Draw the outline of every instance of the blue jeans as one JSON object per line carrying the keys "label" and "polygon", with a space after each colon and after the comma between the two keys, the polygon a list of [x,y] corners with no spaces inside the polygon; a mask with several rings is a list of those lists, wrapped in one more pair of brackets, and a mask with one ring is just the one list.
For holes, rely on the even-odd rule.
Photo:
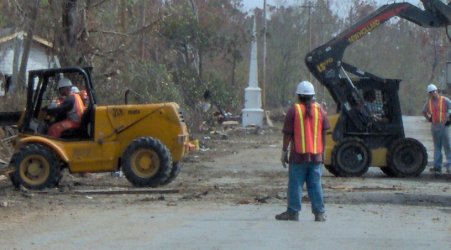
{"label": "blue jeans", "polygon": [[323,199],[323,193],[321,183],[321,163],[305,163],[297,164],[289,163],[289,171],[288,192],[287,196],[288,200],[288,211],[297,212],[301,210],[301,201],[303,184],[306,182],[307,184],[308,195],[311,202],[312,210],[313,214],[324,213],[325,211]]}
{"label": "blue jeans", "polygon": [[434,146],[434,168],[437,170],[441,170],[442,168],[443,155],[442,154],[442,148],[444,149],[446,160],[446,168],[450,168],[451,166],[451,151],[450,146],[449,129],[450,128],[443,125],[432,125],[431,131],[432,131],[433,142]]}

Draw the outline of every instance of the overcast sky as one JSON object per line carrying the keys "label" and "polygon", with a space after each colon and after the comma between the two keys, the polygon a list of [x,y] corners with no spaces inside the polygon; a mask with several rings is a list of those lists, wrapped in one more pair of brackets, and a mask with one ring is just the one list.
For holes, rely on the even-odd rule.
{"label": "overcast sky", "polygon": [[[275,6],[284,5],[296,4],[300,4],[304,2],[303,0],[267,0],[267,4]],[[250,10],[255,8],[256,7],[262,8],[263,6],[263,0],[243,0],[244,9],[246,10]],[[387,3],[392,3],[395,1],[391,0],[375,0],[378,4],[380,6]],[[405,0],[405,2],[409,2],[415,5],[420,5],[422,8],[422,5],[420,0]],[[335,2],[345,3],[346,2],[351,2],[348,0],[335,0]],[[395,2],[403,2],[399,0]]]}

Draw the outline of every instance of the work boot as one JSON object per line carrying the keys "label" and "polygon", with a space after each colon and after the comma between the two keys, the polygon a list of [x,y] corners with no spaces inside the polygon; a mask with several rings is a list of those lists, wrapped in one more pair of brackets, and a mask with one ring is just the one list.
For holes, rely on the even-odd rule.
{"label": "work boot", "polygon": [[326,221],[325,214],[323,213],[319,213],[315,214],[315,221],[318,222],[322,222]]}
{"label": "work boot", "polygon": [[299,221],[299,217],[298,212],[286,211],[282,213],[275,216],[276,221],[277,220],[281,220],[288,221],[288,220],[293,221]]}
{"label": "work boot", "polygon": [[442,174],[442,170],[440,169],[438,169],[434,167],[433,167],[429,169],[430,172],[436,175],[441,175]]}

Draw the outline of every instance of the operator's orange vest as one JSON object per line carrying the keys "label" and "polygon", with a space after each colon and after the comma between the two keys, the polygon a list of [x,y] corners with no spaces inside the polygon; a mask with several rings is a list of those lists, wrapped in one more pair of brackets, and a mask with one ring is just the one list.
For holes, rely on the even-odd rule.
{"label": "operator's orange vest", "polygon": [[323,152],[322,135],[322,131],[323,119],[320,105],[315,102],[311,104],[311,116],[309,117],[306,116],[306,108],[304,104],[295,104],[294,107],[295,111],[294,130],[294,147],[296,152],[300,154],[310,153],[313,154],[318,154]]}
{"label": "operator's orange vest", "polygon": [[84,105],[79,94],[72,93],[71,95],[74,96],[74,104],[72,109],[68,112],[67,116],[68,120],[69,120],[73,121],[77,123],[81,122],[81,117],[84,111]]}
{"label": "operator's orange vest", "polygon": [[431,114],[432,118],[432,123],[434,124],[438,123],[442,123],[446,121],[446,114],[448,111],[446,106],[446,102],[444,97],[439,95],[437,105],[434,105],[431,97],[428,102],[428,112]]}

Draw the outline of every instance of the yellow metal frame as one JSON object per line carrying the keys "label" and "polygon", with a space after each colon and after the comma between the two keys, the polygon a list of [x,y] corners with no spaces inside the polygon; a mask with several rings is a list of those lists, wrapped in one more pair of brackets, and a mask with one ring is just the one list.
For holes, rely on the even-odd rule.
{"label": "yellow metal frame", "polygon": [[158,104],[130,105],[99,106],[94,108],[94,126],[92,138],[88,140],[67,140],[39,135],[20,134],[19,139],[15,146],[17,150],[23,145],[31,143],[38,143],[49,147],[61,160],[67,164],[71,172],[104,172],[117,170],[119,166],[119,161],[128,145],[135,139],[141,137],[151,137],[159,140],[169,149],[173,161],[180,161],[187,152],[185,152],[189,137],[187,126],[181,119],[178,112],[179,106],[175,103],[162,103]]}
{"label": "yellow metal frame", "polygon": [[[325,154],[324,164],[327,165],[331,165],[332,163],[332,151],[336,144],[336,140],[335,142],[332,137],[332,133],[339,119],[339,114],[335,114],[333,115],[329,115],[328,118],[330,124],[330,128],[326,132],[326,145],[324,154]],[[387,165],[386,160],[387,152],[387,148],[379,148],[375,149],[371,150],[372,161],[370,165],[371,166],[382,167],[386,167]]]}

